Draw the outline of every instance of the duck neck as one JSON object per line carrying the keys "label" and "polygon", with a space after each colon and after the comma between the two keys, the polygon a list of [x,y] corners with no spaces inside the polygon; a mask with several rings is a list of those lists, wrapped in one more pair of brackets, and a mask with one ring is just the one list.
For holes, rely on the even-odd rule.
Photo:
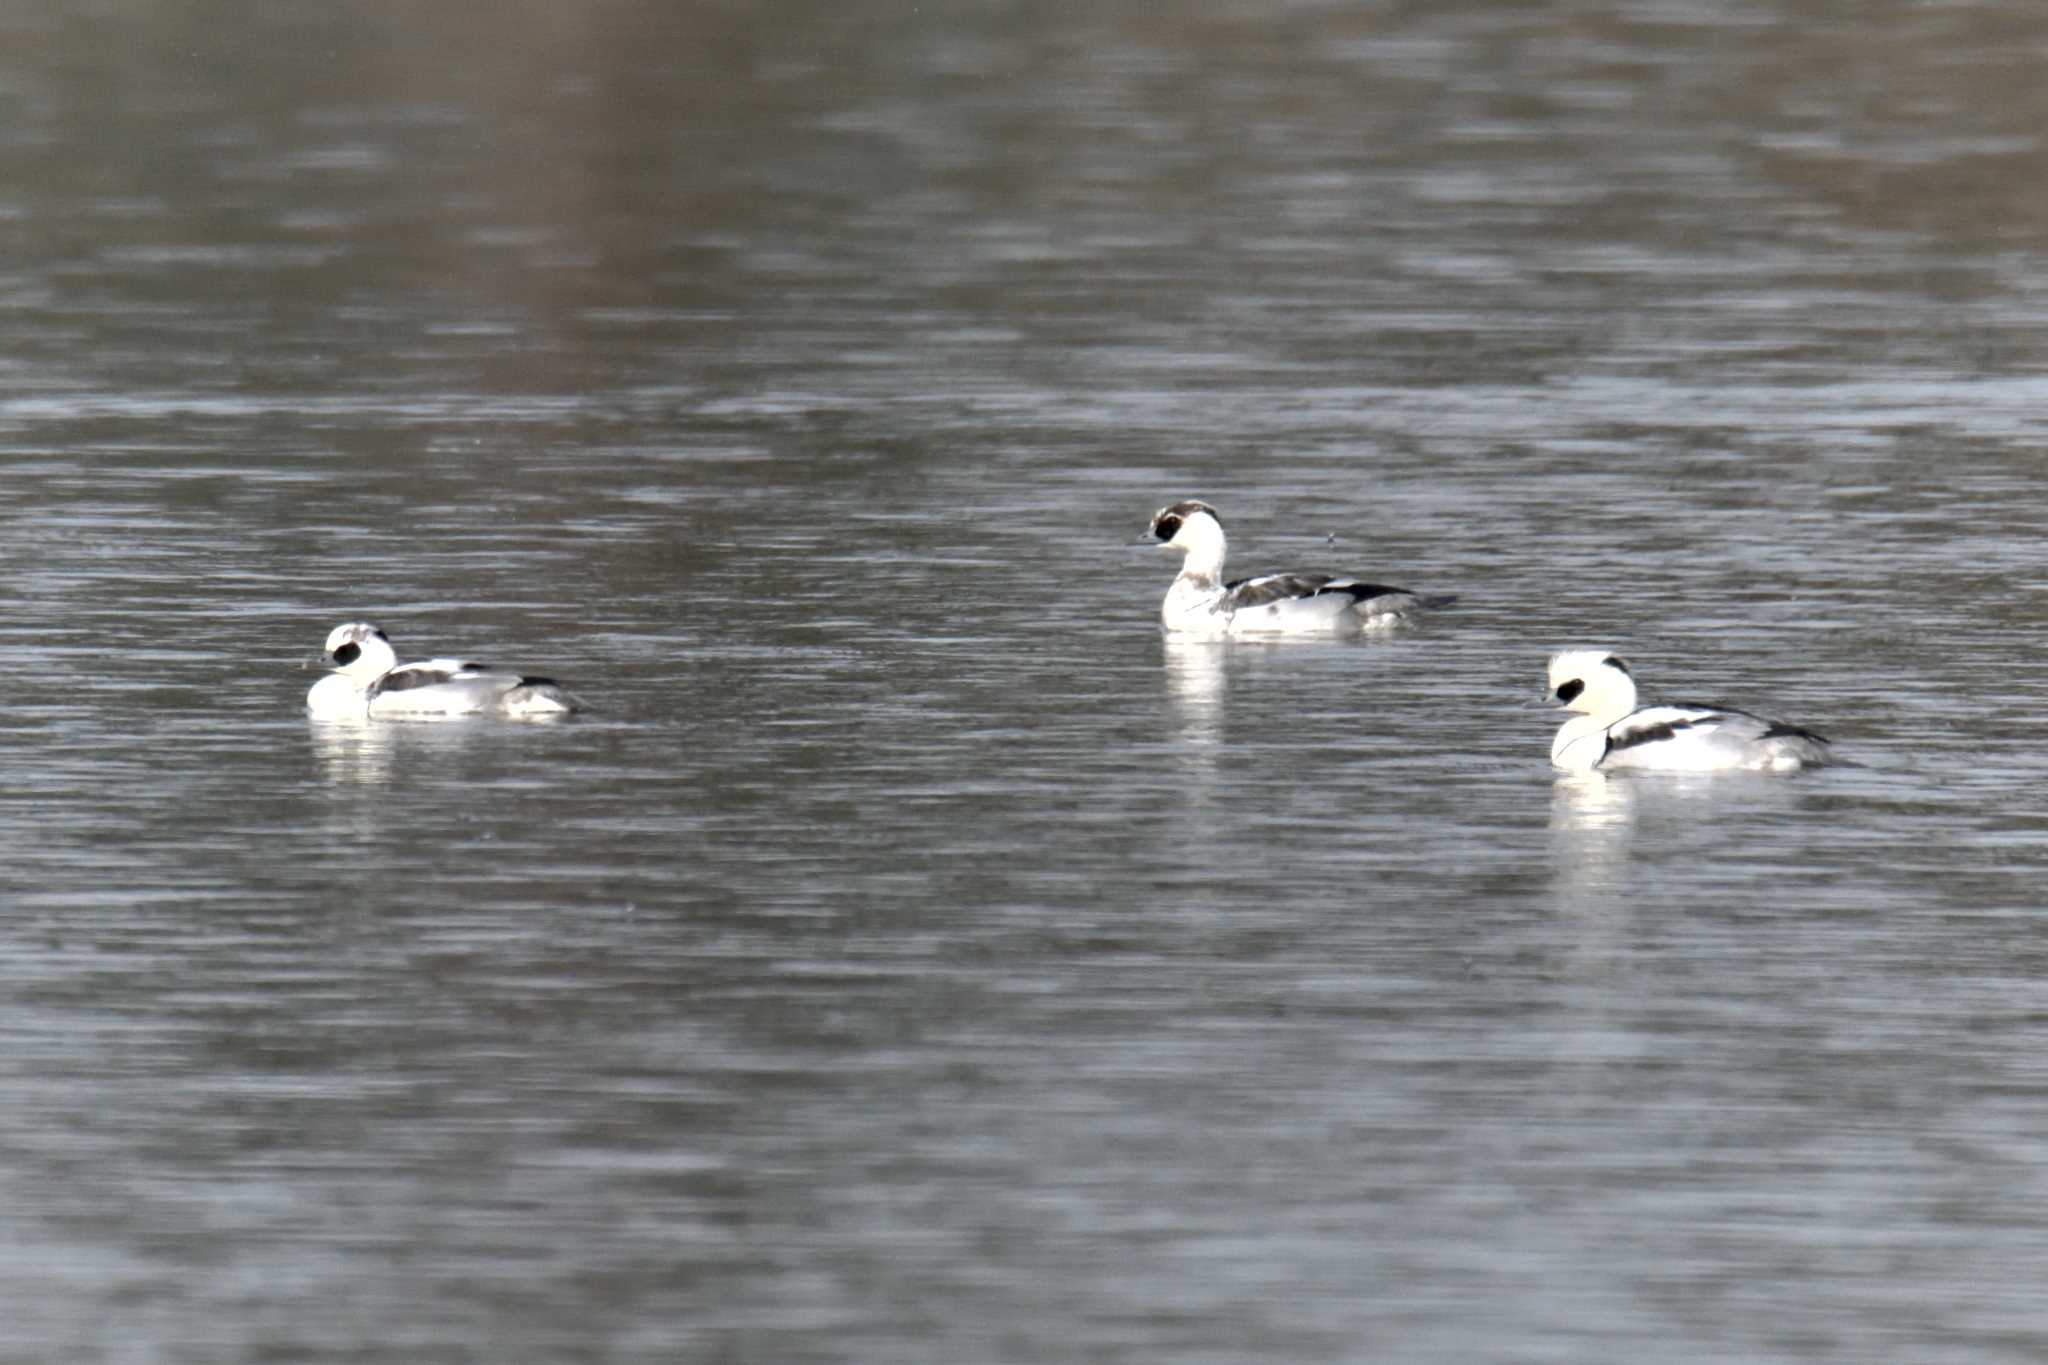
{"label": "duck neck", "polygon": [[1218,529],[1213,534],[1190,537],[1184,545],[1184,560],[1180,576],[1200,587],[1213,588],[1220,584],[1225,558],[1225,541]]}

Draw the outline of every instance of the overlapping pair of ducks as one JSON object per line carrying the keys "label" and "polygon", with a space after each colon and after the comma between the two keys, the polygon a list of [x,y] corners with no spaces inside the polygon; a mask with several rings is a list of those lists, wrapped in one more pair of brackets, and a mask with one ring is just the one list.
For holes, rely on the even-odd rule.
{"label": "overlapping pair of ducks", "polygon": [[[1679,771],[1749,770],[1786,773],[1827,762],[1828,742],[1817,734],[1726,707],[1682,703],[1639,706],[1635,681],[1626,662],[1604,649],[1559,652],[1549,660],[1548,687],[1558,706],[1576,713],[1556,734],[1550,755],[1556,767],[1579,772],[1633,768]],[[1148,538],[1183,554],[1182,568],[1163,600],[1160,618],[1168,631],[1210,638],[1258,637],[1382,630],[1405,624],[1421,613],[1448,605],[1455,599],[1321,573],[1276,573],[1229,581],[1222,578],[1227,542],[1215,507],[1189,499],[1161,509],[1152,519]]]}

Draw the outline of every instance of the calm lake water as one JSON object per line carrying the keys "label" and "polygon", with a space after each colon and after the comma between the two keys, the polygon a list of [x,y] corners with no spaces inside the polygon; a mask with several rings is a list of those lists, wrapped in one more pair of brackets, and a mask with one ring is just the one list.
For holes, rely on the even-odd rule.
{"label": "calm lake water", "polygon": [[[0,22],[0,757],[0,1356],[68,1362],[2035,1362],[2048,1353],[2048,974],[2042,447],[2048,440],[2048,13],[1963,2],[1850,14],[1825,3],[1295,4],[157,5],[115,1]],[[1726,700],[1822,730],[1854,764],[1792,779],[1560,780],[1549,767],[1544,655],[1575,644],[1624,652],[1653,696]],[[1136,539],[1156,506],[1195,495],[1223,508],[1238,570],[1327,567],[1463,597],[1428,625],[1387,639],[1217,646],[1161,640],[1155,614],[1174,564]],[[372,619],[411,657],[453,653],[556,676],[593,706],[567,724],[320,725],[300,709],[324,635]]]}

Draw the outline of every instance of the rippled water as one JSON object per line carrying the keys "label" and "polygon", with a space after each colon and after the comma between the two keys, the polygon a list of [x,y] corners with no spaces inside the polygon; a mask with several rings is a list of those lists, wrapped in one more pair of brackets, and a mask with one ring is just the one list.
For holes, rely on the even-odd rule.
{"label": "rippled water", "polygon": [[[48,1360],[1158,1361],[2034,1361],[2048,1348],[2048,1085],[2038,668],[2048,241],[2032,12],[1956,3],[1845,17],[1824,4],[1263,6],[1187,5],[270,8],[125,4],[0,24],[0,578],[6,791],[0,795],[0,1297],[10,1352]],[[1623,650],[1652,694],[1720,698],[1821,729],[1854,764],[1794,779],[1559,780],[1548,767],[1543,655],[1567,644]],[[1216,646],[1160,639],[1154,617],[1173,565],[1136,539],[1153,508],[1188,495],[1223,507],[1237,568],[1326,567],[1463,595],[1456,609],[1393,639]],[[321,725],[300,710],[325,631],[361,617],[416,655],[459,654],[558,676],[595,708],[566,724]]]}

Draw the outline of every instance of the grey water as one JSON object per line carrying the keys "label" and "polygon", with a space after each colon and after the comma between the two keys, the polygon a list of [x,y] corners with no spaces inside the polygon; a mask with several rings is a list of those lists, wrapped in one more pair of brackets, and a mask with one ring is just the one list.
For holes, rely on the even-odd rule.
{"label": "grey water", "polygon": [[[95,1361],[2038,1361],[2048,1349],[2048,965],[2042,461],[2048,415],[2048,159],[2038,67],[2048,15],[1996,4],[1248,4],[223,5],[105,0],[0,21],[0,1356]],[[1652,696],[1723,700],[1826,732],[1850,764],[1799,777],[1562,781],[1548,768],[1543,656],[1575,645],[1623,652]],[[1322,567],[1462,597],[1427,625],[1382,639],[1204,646],[1160,638],[1168,558],[1135,541],[1155,507],[1193,495],[1222,508],[1237,570]],[[592,706],[569,723],[319,724],[300,705],[329,627],[380,623],[407,657],[458,655],[557,677]]]}

